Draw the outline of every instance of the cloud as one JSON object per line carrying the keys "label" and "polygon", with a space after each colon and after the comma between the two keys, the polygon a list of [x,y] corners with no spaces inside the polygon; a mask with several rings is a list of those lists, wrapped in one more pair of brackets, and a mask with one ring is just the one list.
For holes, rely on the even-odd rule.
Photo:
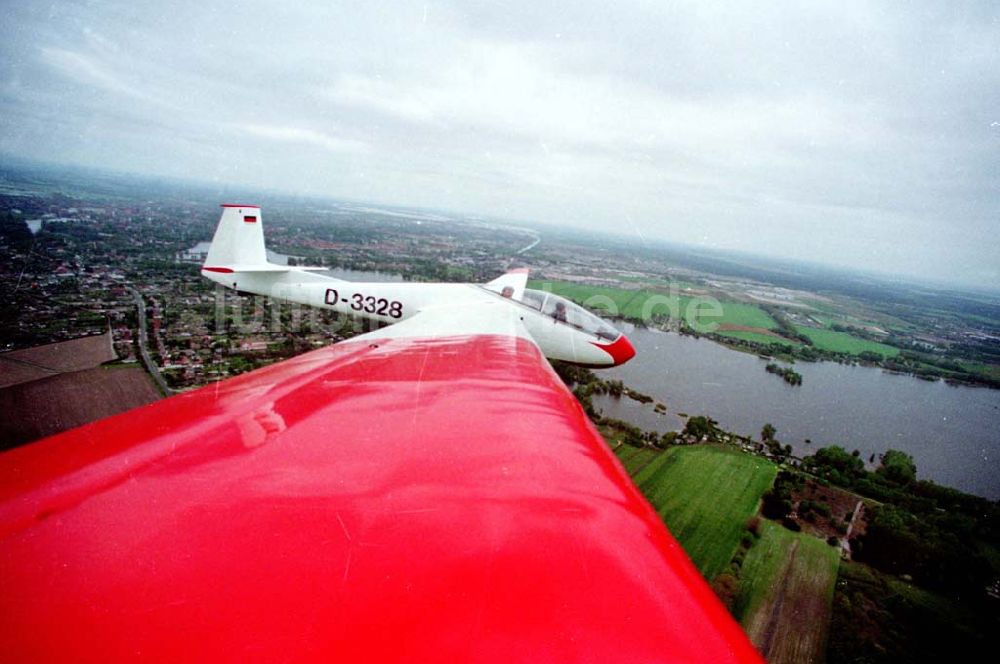
{"label": "cloud", "polygon": [[80,53],[64,49],[52,47],[41,47],[40,54],[42,61],[78,83],[99,88],[106,91],[146,101],[151,101],[151,97],[139,89],[127,83],[121,78],[113,73],[101,63]]}
{"label": "cloud", "polygon": [[[876,247],[878,269],[972,282],[1000,264],[1000,249],[992,239],[1000,213],[997,114],[1000,103],[1000,12],[994,3],[915,2],[900,6],[865,0],[737,5],[727,2],[517,3],[426,1],[379,3],[302,2],[278,8],[263,0],[228,5],[184,0],[164,5],[108,0],[87,3],[16,3],[0,29],[0,148],[15,154],[142,171],[157,169],[298,191],[532,219],[603,230],[627,227],[639,243],[652,237],[869,268]],[[148,160],[149,144],[165,159]],[[238,149],[240,169],[227,168]]]}
{"label": "cloud", "polygon": [[233,128],[248,135],[281,143],[299,144],[317,147],[335,153],[367,151],[368,147],[365,143],[357,140],[340,138],[322,132],[295,127],[251,124],[234,124]]}

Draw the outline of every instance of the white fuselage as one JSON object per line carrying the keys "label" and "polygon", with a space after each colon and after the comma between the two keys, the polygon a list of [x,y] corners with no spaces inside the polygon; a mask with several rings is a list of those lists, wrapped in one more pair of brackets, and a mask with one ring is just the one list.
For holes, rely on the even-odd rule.
{"label": "white fuselage", "polygon": [[[201,272],[203,276],[236,291],[268,296],[276,299],[335,311],[389,324],[405,321],[422,312],[434,313],[433,319],[458,316],[457,324],[444,329],[428,330],[430,334],[447,334],[450,329],[468,329],[470,323],[487,326],[492,314],[483,313],[501,311],[505,323],[513,324],[516,336],[530,336],[546,357],[593,366],[612,366],[627,361],[634,355],[634,349],[626,338],[598,318],[559,296],[526,289],[527,269],[515,269],[485,285],[437,283],[359,283],[343,281],[302,268],[275,265],[267,262],[260,206],[223,203],[223,211]],[[406,328],[419,324],[417,319]]]}
{"label": "white fuselage", "polygon": [[610,342],[562,323],[536,309],[475,284],[400,282],[380,283],[350,282],[310,272],[273,272],[224,273],[202,270],[204,276],[235,291],[264,295],[283,301],[298,303],[391,324],[401,322],[428,308],[435,307],[461,308],[483,302],[501,303],[514,309],[527,331],[546,357],[591,366],[612,366],[618,362],[605,349]]}

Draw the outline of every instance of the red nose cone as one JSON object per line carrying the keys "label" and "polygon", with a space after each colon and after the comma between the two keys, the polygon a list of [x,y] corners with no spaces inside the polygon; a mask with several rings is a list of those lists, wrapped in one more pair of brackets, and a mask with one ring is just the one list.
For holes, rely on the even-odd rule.
{"label": "red nose cone", "polygon": [[635,356],[636,352],[633,346],[626,336],[623,334],[613,343],[606,346],[602,346],[603,350],[610,354],[614,361],[614,367],[623,364],[631,359]]}

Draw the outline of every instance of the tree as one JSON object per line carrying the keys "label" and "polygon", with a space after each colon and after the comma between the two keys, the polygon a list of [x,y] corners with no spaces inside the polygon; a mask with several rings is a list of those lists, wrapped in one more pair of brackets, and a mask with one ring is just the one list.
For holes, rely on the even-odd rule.
{"label": "tree", "polygon": [[793,504],[790,498],[782,492],[771,489],[765,492],[762,497],[762,502],[761,513],[767,518],[775,520],[781,520],[791,513],[793,508]]}
{"label": "tree", "polygon": [[860,457],[849,453],[842,446],[828,446],[820,449],[813,455],[804,460],[805,468],[813,470],[817,474],[836,484],[843,486],[850,486],[859,478],[864,476],[864,462]]}
{"label": "tree", "polygon": [[726,607],[731,609],[735,600],[739,593],[739,581],[736,576],[732,571],[727,571],[718,575],[712,584],[712,589]]}
{"label": "tree", "polygon": [[889,449],[880,458],[880,465],[875,472],[891,482],[902,485],[906,485],[914,481],[916,477],[916,466],[911,456],[901,451]]}
{"label": "tree", "polygon": [[773,441],[776,434],[776,429],[772,424],[768,422],[763,427],[761,431],[761,440],[764,442]]}
{"label": "tree", "polygon": [[683,433],[687,436],[691,436],[698,440],[706,437],[713,438],[715,431],[715,422],[708,417],[704,416],[692,416],[686,423]]}
{"label": "tree", "polygon": [[921,542],[912,530],[912,515],[890,504],[871,508],[868,513],[868,524],[865,534],[858,538],[858,558],[882,570],[894,573],[912,573],[921,548]]}

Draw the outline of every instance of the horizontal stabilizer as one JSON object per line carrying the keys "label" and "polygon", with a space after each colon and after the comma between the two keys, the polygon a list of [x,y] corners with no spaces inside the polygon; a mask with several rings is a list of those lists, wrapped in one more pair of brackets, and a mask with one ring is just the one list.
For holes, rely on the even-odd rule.
{"label": "horizontal stabilizer", "polygon": [[322,267],[305,267],[281,265],[269,263],[264,264],[224,265],[214,266],[206,265],[202,267],[203,271],[219,273],[279,273],[309,271],[323,271],[328,268]]}
{"label": "horizontal stabilizer", "polygon": [[262,216],[260,208],[254,205],[224,204],[221,218],[202,269],[203,272],[227,274],[240,273],[279,273],[317,271],[327,270],[323,267],[303,267],[273,264],[268,262],[262,231]]}
{"label": "horizontal stabilizer", "polygon": [[256,265],[232,265],[212,266],[206,265],[202,267],[202,271],[230,274],[231,273],[246,273],[263,272],[282,273],[291,271],[292,267],[273,264],[265,263]]}

